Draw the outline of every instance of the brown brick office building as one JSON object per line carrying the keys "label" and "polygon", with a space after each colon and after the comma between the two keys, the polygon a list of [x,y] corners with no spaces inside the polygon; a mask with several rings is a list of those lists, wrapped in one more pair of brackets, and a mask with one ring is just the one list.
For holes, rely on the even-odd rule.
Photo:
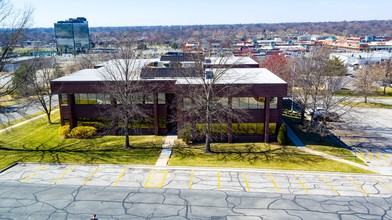
{"label": "brown brick office building", "polygon": [[[266,69],[258,67],[258,63],[249,58],[241,58],[233,57],[225,61],[224,65],[218,61],[219,58],[206,59],[204,66],[210,68],[214,72],[218,68],[227,68],[225,75],[217,85],[242,86],[246,85],[245,90],[233,97],[229,94],[221,94],[222,98],[220,100],[226,107],[246,111],[248,116],[245,121],[237,122],[230,122],[226,141],[262,141],[267,142],[275,137],[276,132],[281,124],[282,106],[282,100],[287,94],[287,83]],[[150,91],[148,97],[140,103],[146,112],[150,120],[138,129],[143,134],[165,135],[172,131],[176,131],[181,128],[185,120],[181,113],[187,109],[185,98],[182,98],[182,94],[176,94],[180,87],[192,89],[193,86],[198,86],[196,80],[194,84],[191,80],[185,80],[184,76],[192,77],[193,59],[181,59],[181,53],[165,55],[160,59],[135,59],[133,67],[138,69],[139,75],[138,80],[148,88],[155,88],[151,85],[158,85],[154,91]],[[111,83],[102,76],[106,66],[112,64],[108,62],[101,65],[96,69],[87,69],[56,79],[51,82],[52,89],[59,97],[61,121],[62,125],[69,123],[72,128],[81,124],[85,121],[101,120],[105,118],[105,109],[117,102],[102,89],[105,83]]]}

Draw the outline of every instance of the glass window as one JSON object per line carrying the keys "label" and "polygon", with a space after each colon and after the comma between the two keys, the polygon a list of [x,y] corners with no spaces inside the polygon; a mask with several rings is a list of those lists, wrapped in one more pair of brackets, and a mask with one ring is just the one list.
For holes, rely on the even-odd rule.
{"label": "glass window", "polygon": [[264,102],[265,98],[263,97],[236,97],[232,98],[232,108],[235,109],[264,109]]}
{"label": "glass window", "polygon": [[190,98],[183,98],[183,110],[187,110],[191,109],[192,106],[192,102]]}
{"label": "glass window", "polygon": [[250,97],[249,100],[249,109],[258,109],[258,105],[257,98]]}
{"label": "glass window", "polygon": [[277,101],[278,101],[277,97],[271,97],[270,100],[270,109],[277,109]]}
{"label": "glass window", "polygon": [[154,104],[153,95],[154,94],[145,94],[144,97],[144,104]]}
{"label": "glass window", "polygon": [[257,102],[257,109],[264,109],[265,105],[265,98],[263,97],[259,97],[255,98]]}
{"label": "glass window", "polygon": [[110,104],[110,95],[106,94],[96,94],[96,104]]}
{"label": "glass window", "polygon": [[232,109],[239,109],[240,108],[239,99],[240,98],[233,97],[232,100]]}
{"label": "glass window", "polygon": [[144,95],[140,93],[134,93],[136,94],[132,94],[130,97],[129,104],[143,104],[144,99]]}
{"label": "glass window", "polygon": [[239,100],[240,109],[247,109],[249,108],[248,101],[248,97],[240,97]]}
{"label": "glass window", "polygon": [[166,104],[166,102],[165,93],[158,93],[158,104]]}
{"label": "glass window", "polygon": [[216,104],[217,107],[222,108],[228,108],[228,98],[217,98],[212,101]]}
{"label": "glass window", "polygon": [[95,94],[87,94],[88,99],[87,103],[90,104],[97,104],[97,95]]}
{"label": "glass window", "polygon": [[74,94],[75,98],[75,104],[110,104],[110,95],[106,94],[84,93],[80,93],[78,94]]}
{"label": "glass window", "polygon": [[66,94],[60,94],[60,100],[61,98],[60,102],[61,106],[67,106],[68,104],[68,99]]}

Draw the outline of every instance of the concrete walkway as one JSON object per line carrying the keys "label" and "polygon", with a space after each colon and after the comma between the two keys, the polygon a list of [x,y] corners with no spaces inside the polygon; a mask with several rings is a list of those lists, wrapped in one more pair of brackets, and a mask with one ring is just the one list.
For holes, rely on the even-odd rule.
{"label": "concrete walkway", "polygon": [[363,165],[350,161],[344,159],[328,154],[305,147],[300,147],[302,148],[298,148],[298,149],[314,155],[320,156],[325,158],[348,164],[359,168],[373,172],[378,173],[385,175],[392,175],[392,173],[377,169],[367,166]]}
{"label": "concrete walkway", "polygon": [[174,144],[175,140],[177,140],[178,137],[175,135],[168,135],[163,138],[162,150],[160,156],[157,161],[155,165],[156,166],[166,166],[170,157],[172,153],[172,148]]}

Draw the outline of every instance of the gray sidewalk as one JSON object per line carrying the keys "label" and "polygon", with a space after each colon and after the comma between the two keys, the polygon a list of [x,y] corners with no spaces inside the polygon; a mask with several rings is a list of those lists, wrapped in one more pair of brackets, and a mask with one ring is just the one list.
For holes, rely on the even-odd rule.
{"label": "gray sidewalk", "polygon": [[157,161],[155,165],[156,166],[166,166],[170,157],[172,153],[172,148],[174,144],[175,140],[177,140],[177,136],[175,135],[168,135],[163,138],[162,150],[160,156]]}

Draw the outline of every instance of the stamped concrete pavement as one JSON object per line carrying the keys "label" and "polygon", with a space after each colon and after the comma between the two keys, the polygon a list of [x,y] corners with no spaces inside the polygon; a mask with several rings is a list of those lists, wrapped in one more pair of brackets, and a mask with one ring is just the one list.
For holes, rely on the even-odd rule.
{"label": "stamped concrete pavement", "polygon": [[365,175],[333,173],[290,171],[280,171],[253,169],[199,168],[179,167],[129,166],[113,165],[64,165],[42,164],[19,164],[0,174],[0,183],[11,183],[23,185],[44,184],[49,186],[58,185],[114,187],[158,188],[169,189],[204,190],[249,192],[295,194],[350,196],[383,197],[392,197],[392,176],[382,175]]}
{"label": "stamped concrete pavement", "polygon": [[99,219],[392,219],[392,177],[380,175],[357,175],[353,174],[266,170],[252,169],[220,169],[206,168],[137,166],[105,165],[63,165],[41,164],[19,164],[0,174],[0,219],[89,219],[92,213],[96,213]]}

